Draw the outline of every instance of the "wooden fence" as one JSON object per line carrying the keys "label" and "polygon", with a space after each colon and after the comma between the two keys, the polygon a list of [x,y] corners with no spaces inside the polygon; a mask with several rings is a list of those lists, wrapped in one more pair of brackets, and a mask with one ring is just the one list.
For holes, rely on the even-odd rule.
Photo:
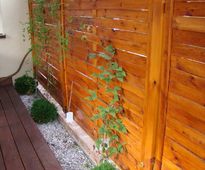
{"label": "wooden fence", "polygon": [[[127,151],[120,155],[115,161],[123,170],[151,169],[174,170],[205,170],[205,1],[169,0],[61,0],[61,8],[59,12],[59,21],[53,21],[48,17],[46,21],[48,26],[52,27],[50,44],[46,50],[45,55],[42,55],[42,63],[47,69],[36,68],[36,72],[38,79],[45,87],[54,86],[50,90],[53,96],[57,99],[64,109],[73,111],[75,119],[78,123],[94,140],[97,136],[97,128],[98,124],[91,121],[95,104],[85,100],[84,97],[88,96],[87,89],[97,89],[97,81],[90,76],[94,72],[97,70],[96,66],[99,61],[92,62],[87,56],[91,52],[98,52],[102,51],[102,45],[112,44],[117,49],[117,53],[116,57],[120,65],[125,69],[127,76],[125,82],[121,84],[123,91],[122,97],[125,114],[122,119],[128,130],[128,135],[121,135],[121,139],[125,142]],[[59,25],[63,36],[69,33],[69,51],[61,49],[54,35]],[[99,89],[98,93],[101,97],[100,102],[106,103],[106,97]],[[49,75],[55,80],[55,83],[49,81]],[[59,56],[63,56],[63,60],[59,60]],[[86,42],[82,40],[82,37],[86,38]],[[82,28],[86,25],[86,29]]]}

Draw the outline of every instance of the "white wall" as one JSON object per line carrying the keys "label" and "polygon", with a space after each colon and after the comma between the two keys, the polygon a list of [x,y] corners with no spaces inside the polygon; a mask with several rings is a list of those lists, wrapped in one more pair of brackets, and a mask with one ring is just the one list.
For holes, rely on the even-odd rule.
{"label": "white wall", "polygon": [[1,1],[0,4],[0,34],[3,33],[3,24],[2,26],[3,23],[2,14],[1,5]]}
{"label": "white wall", "polygon": [[[0,8],[1,12],[0,13],[2,16],[0,19],[2,19],[3,30],[6,35],[6,39],[0,39],[0,77],[3,77],[11,74],[15,72],[17,69],[23,57],[28,50],[30,46],[30,43],[28,39],[24,42],[23,41],[23,28],[24,26],[20,23],[24,23],[28,21],[28,1],[26,0],[0,0]],[[17,76],[19,76],[23,74],[27,71],[31,71],[32,69],[31,56],[29,56],[24,65],[21,71]]]}

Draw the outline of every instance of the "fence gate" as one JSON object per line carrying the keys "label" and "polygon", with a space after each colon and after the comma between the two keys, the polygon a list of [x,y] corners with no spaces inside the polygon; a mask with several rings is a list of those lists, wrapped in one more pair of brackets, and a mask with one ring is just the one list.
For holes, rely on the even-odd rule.
{"label": "fence gate", "polygon": [[205,118],[205,66],[205,1],[184,1],[174,0],[170,6],[173,13],[170,19],[171,23],[170,30],[170,61],[170,74],[167,109],[166,124],[166,128],[164,141],[162,169],[165,170],[201,170],[205,169]]}

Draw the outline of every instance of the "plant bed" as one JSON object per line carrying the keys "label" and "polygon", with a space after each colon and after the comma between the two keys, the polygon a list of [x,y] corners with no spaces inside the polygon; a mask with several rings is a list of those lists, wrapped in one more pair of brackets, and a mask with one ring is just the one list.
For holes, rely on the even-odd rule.
{"label": "plant bed", "polygon": [[[58,120],[55,120],[55,121],[44,124],[37,124],[37,126],[47,142],[50,148],[51,148],[61,165],[64,170],[89,170],[93,168],[94,166],[90,159],[87,156],[84,152],[78,145],[75,141],[68,133],[64,128],[63,125],[60,124]],[[41,98],[40,95],[35,94],[33,95],[23,95],[22,94],[21,99],[29,111],[30,111],[33,101]]]}

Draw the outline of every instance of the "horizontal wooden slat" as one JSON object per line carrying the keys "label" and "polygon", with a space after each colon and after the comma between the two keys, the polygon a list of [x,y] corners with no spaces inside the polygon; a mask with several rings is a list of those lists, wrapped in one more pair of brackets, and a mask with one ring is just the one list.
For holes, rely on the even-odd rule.
{"label": "horizontal wooden slat", "polygon": [[[170,92],[180,95],[184,97],[197,103],[202,105],[202,107],[205,103],[205,98],[204,93],[205,95],[205,89],[203,88],[205,83],[205,79],[200,78],[195,76],[191,76],[190,74],[186,74],[186,72],[178,71],[179,72],[175,71],[176,72],[171,73],[170,86]],[[177,74],[174,74],[175,73]]]}
{"label": "horizontal wooden slat", "polygon": [[173,42],[173,47],[172,49],[173,57],[181,57],[190,59],[204,63],[205,63],[205,48],[191,45],[185,44],[181,44]]}
{"label": "horizontal wooden slat", "polygon": [[205,4],[204,6],[205,2],[202,0],[175,0],[174,11],[174,15],[177,16],[205,16]]}
{"label": "horizontal wooden slat", "polygon": [[113,0],[108,3],[107,4],[107,0],[94,1],[86,0],[76,0],[73,2],[69,0],[65,0],[65,1],[67,8],[76,9],[147,9],[148,5],[148,1],[146,0],[141,0],[137,1],[133,0],[125,1],[127,0]]}
{"label": "horizontal wooden slat", "polygon": [[174,25],[177,29],[182,30],[192,31],[205,33],[205,17],[193,17],[187,16],[189,17],[185,16],[179,16],[175,18],[175,22]]}
{"label": "horizontal wooden slat", "polygon": [[167,122],[167,126],[166,133],[167,136],[181,145],[183,145],[185,148],[193,153],[194,153],[202,159],[205,159],[205,155],[204,151],[205,147],[205,134],[203,134],[188,126],[187,126],[179,121],[173,119],[169,119]]}
{"label": "horizontal wooden slat", "polygon": [[162,170],[182,170],[182,169],[167,159],[163,157],[162,162],[163,162],[162,165]]}
{"label": "horizontal wooden slat", "polygon": [[205,130],[204,123],[205,119],[203,115],[205,114],[205,108],[197,103],[191,101],[185,98],[169,92],[168,114],[169,112],[168,116],[170,116],[178,120],[179,121],[183,122],[189,126],[190,126],[199,131],[204,134]]}
{"label": "horizontal wooden slat", "polygon": [[173,29],[173,40],[176,44],[176,42],[181,44],[185,44],[189,45],[203,47],[204,49],[205,45],[205,34],[200,32],[186,31]]}
{"label": "horizontal wooden slat", "polygon": [[171,59],[171,66],[172,68],[176,68],[180,70],[193,75],[193,76],[197,76],[203,78],[204,78],[205,66],[204,68],[205,64],[205,63],[185,57],[180,57],[173,55]]}
{"label": "horizontal wooden slat", "polygon": [[180,167],[182,169],[194,170],[198,169],[200,170],[205,169],[205,167],[204,160],[200,159],[195,155],[191,152],[190,152],[182,146],[177,143],[169,138],[167,137],[166,136],[165,140],[164,157],[168,159],[173,163]]}

